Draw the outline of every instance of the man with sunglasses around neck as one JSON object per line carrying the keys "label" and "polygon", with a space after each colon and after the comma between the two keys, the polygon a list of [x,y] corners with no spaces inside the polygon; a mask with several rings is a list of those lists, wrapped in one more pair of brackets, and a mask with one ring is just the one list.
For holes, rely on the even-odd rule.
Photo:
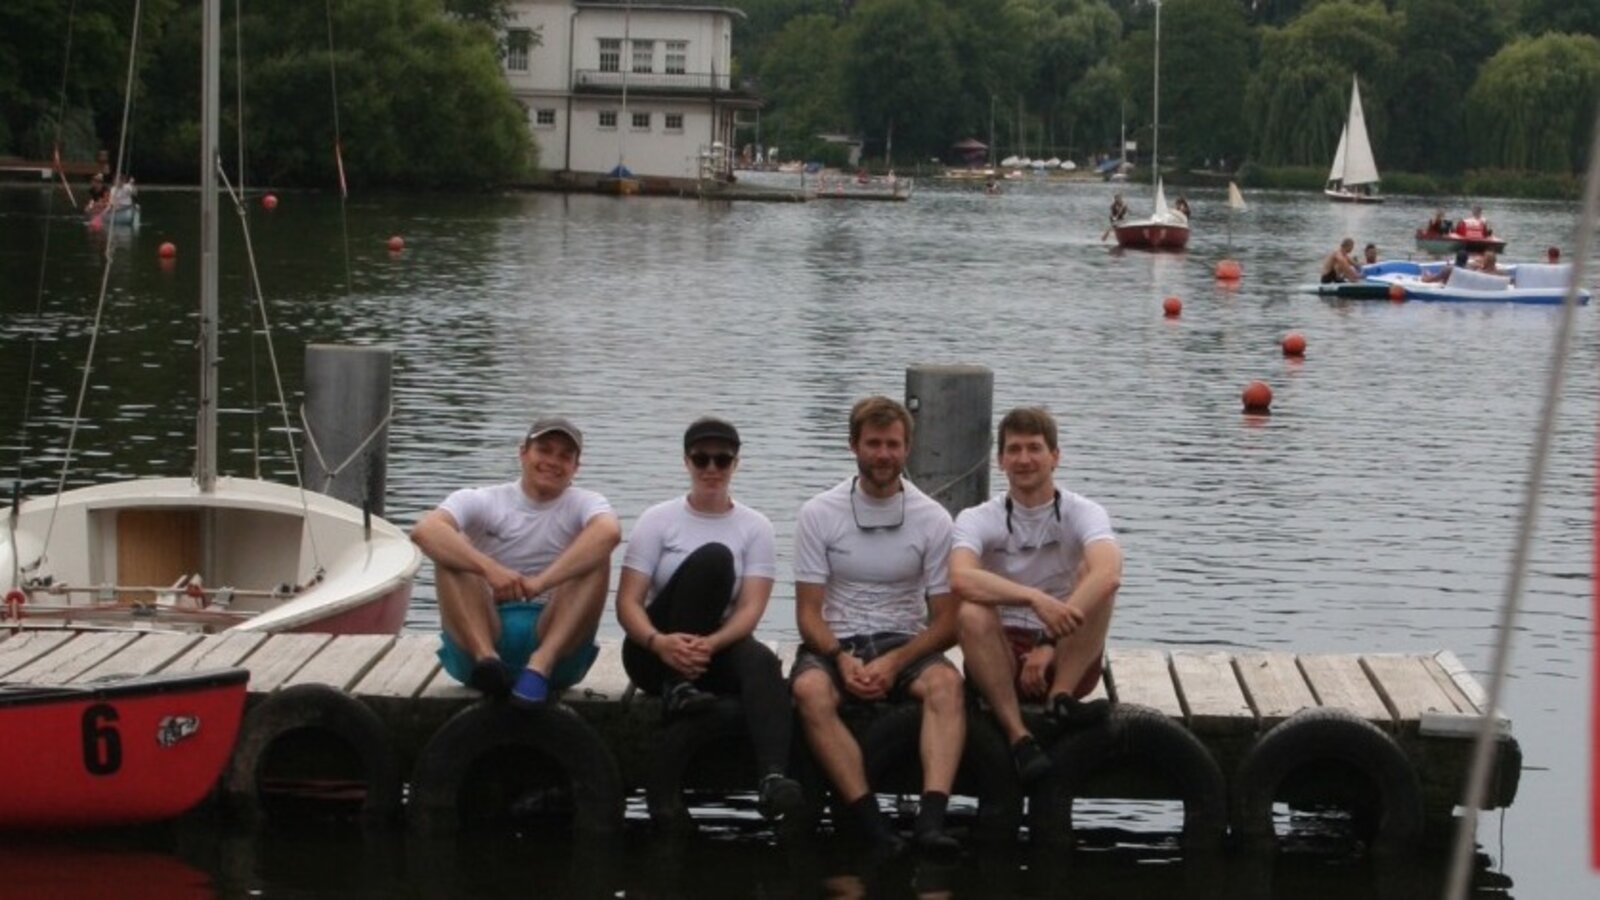
{"label": "man with sunglasses around neck", "polygon": [[619,522],[607,500],[598,493],[573,486],[584,439],[578,428],[562,416],[537,419],[527,432],[519,452],[521,476],[517,481],[456,491],[414,526],[411,538],[434,563],[443,635],[439,656],[444,668],[455,678],[494,698],[509,697],[514,705],[527,706],[545,702],[551,690],[568,687],[582,679],[598,654],[593,642],[608,591],[610,556],[622,537]]}
{"label": "man with sunglasses around neck", "polygon": [[774,528],[766,516],[732,498],[730,485],[739,463],[740,435],[732,423],[710,416],[691,422],[683,436],[684,463],[690,477],[689,493],[648,508],[637,520],[625,551],[617,598],[617,616],[629,639],[623,649],[623,663],[631,681],[645,691],[661,697],[666,720],[705,711],[723,694],[738,697],[758,768],[758,809],[768,819],[791,816],[804,805],[803,791],[787,773],[794,721],[776,654],[752,636],[766,609],[776,574]]}
{"label": "man with sunglasses around neck", "polygon": [[793,668],[792,687],[807,744],[835,787],[843,820],[874,844],[896,851],[904,844],[884,818],[867,781],[861,749],[839,715],[840,703],[914,699],[922,706],[920,749],[924,789],[913,835],[920,849],[935,853],[956,853],[960,845],[944,828],[945,810],[966,739],[962,678],[941,652],[954,644],[959,603],[948,586],[948,559],[952,522],[945,509],[902,477],[912,431],[912,420],[902,404],[877,395],[857,402],[850,414],[850,446],[856,458],[858,474],[804,503],[797,522],[795,560],[797,624],[803,643]]}
{"label": "man with sunglasses around neck", "polygon": [[1100,681],[1105,643],[1122,569],[1122,555],[1106,512],[1098,503],[1056,486],[1054,476],[1060,457],[1056,420],[1043,407],[1017,407],[1003,417],[998,428],[998,462],[1009,483],[1006,493],[958,514],[950,562],[950,582],[963,601],[958,630],[968,675],[986,699],[1012,748],[1013,761],[1025,786],[1049,774],[1051,762],[1022,720],[1018,698],[1046,701],[1046,712],[1064,729],[1084,727],[1103,719],[1109,710],[1106,700],[1082,701]]}

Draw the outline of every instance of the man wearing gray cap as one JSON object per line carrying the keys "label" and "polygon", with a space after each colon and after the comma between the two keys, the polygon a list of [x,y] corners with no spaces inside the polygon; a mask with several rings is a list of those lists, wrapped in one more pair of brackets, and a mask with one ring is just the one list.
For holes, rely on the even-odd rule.
{"label": "man wearing gray cap", "polygon": [[533,422],[520,448],[521,478],[514,482],[456,491],[414,526],[411,538],[435,564],[437,593],[443,630],[439,660],[452,676],[492,697],[508,696],[518,706],[545,702],[551,689],[567,687],[582,679],[598,654],[593,639],[607,596],[611,554],[622,538],[619,522],[605,497],[571,484],[578,470],[583,440],[581,431],[564,417],[545,417]]}

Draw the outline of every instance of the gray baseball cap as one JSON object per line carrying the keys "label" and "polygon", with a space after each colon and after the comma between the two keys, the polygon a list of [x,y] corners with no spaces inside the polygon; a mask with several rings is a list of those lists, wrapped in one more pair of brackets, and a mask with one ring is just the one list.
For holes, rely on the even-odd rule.
{"label": "gray baseball cap", "polygon": [[524,445],[545,435],[553,433],[560,433],[569,437],[574,443],[581,454],[583,446],[583,439],[582,432],[566,418],[561,416],[549,416],[536,419],[531,425],[524,439]]}

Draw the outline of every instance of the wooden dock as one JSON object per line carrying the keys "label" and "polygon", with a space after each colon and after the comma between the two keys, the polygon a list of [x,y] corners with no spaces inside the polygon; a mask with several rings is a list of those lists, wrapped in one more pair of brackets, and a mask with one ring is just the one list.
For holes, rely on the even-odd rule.
{"label": "wooden dock", "polygon": [[[1108,724],[1058,737],[1034,714],[1058,771],[1030,796],[1016,783],[1002,739],[984,717],[974,716],[958,792],[979,797],[979,835],[1004,840],[1026,823],[1034,839],[1071,840],[1071,801],[1078,797],[1182,799],[1185,842],[1202,848],[1223,839],[1273,842],[1272,805],[1310,806],[1331,802],[1350,807],[1378,843],[1424,846],[1444,836],[1462,789],[1484,695],[1453,653],[1339,655],[1194,651],[1112,646],[1100,692],[1119,704]],[[25,628],[0,633],[0,682],[71,685],[111,677],[239,666],[250,670],[250,706],[225,791],[247,807],[268,776],[262,769],[276,740],[290,733],[321,730],[353,746],[362,765],[342,775],[365,785],[365,811],[381,816],[401,813],[402,782],[411,782],[408,820],[460,823],[455,808],[473,774],[474,757],[524,750],[568,773],[578,830],[604,832],[621,826],[624,796],[645,789],[652,816],[666,825],[687,819],[680,789],[748,792],[752,783],[736,705],[663,728],[658,703],[627,683],[618,643],[607,642],[586,680],[538,715],[483,702],[439,669],[436,635],[368,636],[214,634]],[[915,791],[915,710],[862,708],[853,715],[874,784],[884,792]],[[1522,758],[1507,719],[1498,718],[1499,754],[1487,808],[1508,806],[1515,796]],[[824,784],[807,759],[796,766],[820,806]],[[797,645],[773,645],[788,669]],[[297,763],[301,775],[318,764],[314,755]]]}

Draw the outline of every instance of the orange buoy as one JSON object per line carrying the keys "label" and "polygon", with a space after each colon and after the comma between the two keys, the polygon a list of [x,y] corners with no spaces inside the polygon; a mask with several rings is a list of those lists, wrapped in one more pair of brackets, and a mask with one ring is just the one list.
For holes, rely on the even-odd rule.
{"label": "orange buoy", "polygon": [[1243,410],[1248,413],[1269,413],[1272,400],[1272,392],[1269,386],[1264,382],[1257,380],[1249,383],[1242,392]]}
{"label": "orange buoy", "polygon": [[388,238],[387,245],[388,249],[392,252],[401,252],[404,248],[405,242],[402,236],[395,235]]}
{"label": "orange buoy", "polygon": [[170,259],[175,258],[177,251],[176,244],[170,242],[164,242],[159,246],[158,251],[160,258],[165,259]]}
{"label": "orange buoy", "polygon": [[269,193],[263,196],[261,201],[263,208],[269,211],[274,210],[278,204],[278,199],[275,194]]}
{"label": "orange buoy", "polygon": [[1170,318],[1180,316],[1182,309],[1182,302],[1177,296],[1167,296],[1163,302],[1163,308],[1165,316]]}
{"label": "orange buoy", "polygon": [[1403,302],[1406,298],[1406,289],[1401,285],[1393,282],[1388,289],[1388,296],[1391,301],[1396,302]]}
{"label": "orange buoy", "polygon": [[1215,271],[1215,277],[1220,280],[1231,281],[1240,279],[1242,275],[1242,268],[1238,262],[1231,259],[1224,259],[1218,262]]}
{"label": "orange buoy", "polygon": [[1306,348],[1306,340],[1303,335],[1297,332],[1290,332],[1282,339],[1282,349],[1285,356],[1300,357],[1304,355]]}

